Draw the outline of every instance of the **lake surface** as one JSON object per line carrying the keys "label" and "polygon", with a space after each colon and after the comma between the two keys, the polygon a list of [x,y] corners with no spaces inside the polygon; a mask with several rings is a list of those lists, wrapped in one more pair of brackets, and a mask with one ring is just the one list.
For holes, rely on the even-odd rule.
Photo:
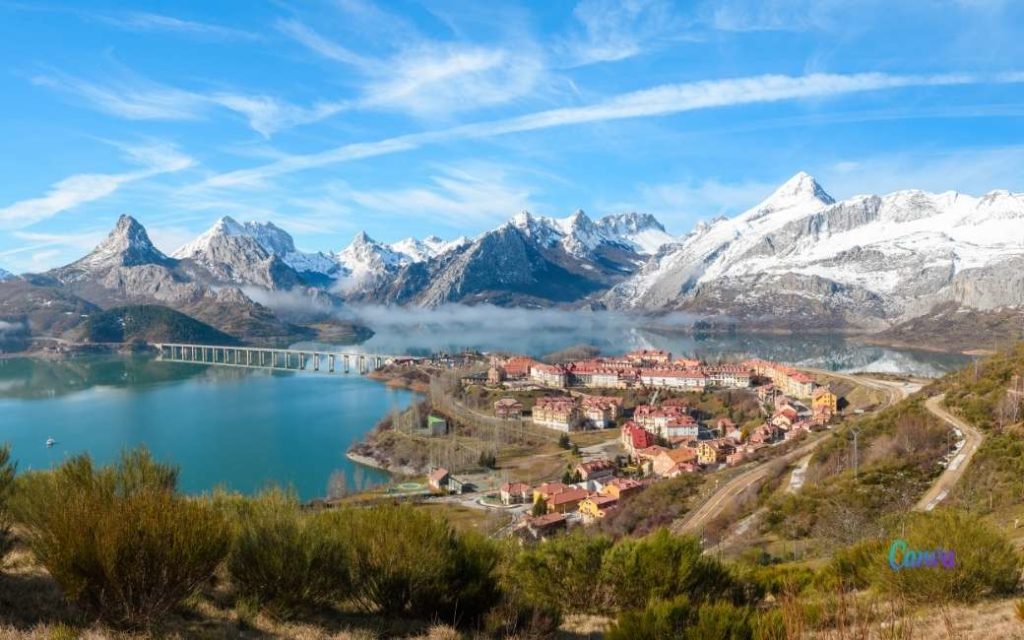
{"label": "lake surface", "polygon": [[[293,487],[303,499],[325,496],[332,471],[344,471],[349,489],[386,480],[386,474],[350,463],[345,456],[348,447],[391,410],[409,405],[414,395],[361,377],[281,373],[163,363],[144,358],[92,357],[65,361],[0,360],[0,443],[10,442],[19,471],[48,468],[77,453],[87,452],[100,463],[115,460],[123,448],[144,445],[160,460],[180,465],[180,487],[188,493],[198,493],[222,486],[249,494],[271,483]],[[48,449],[44,443],[51,436],[59,442]]]}
{"label": "lake surface", "polygon": [[[350,489],[386,479],[382,473],[354,465],[345,458],[345,451],[389,411],[408,405],[415,396],[357,376],[287,373],[158,362],[144,358],[93,357],[66,361],[0,360],[0,442],[10,442],[21,470],[47,468],[74,454],[88,451],[99,462],[113,461],[124,447],[147,446],[158,458],[181,466],[181,488],[194,494],[220,486],[250,494],[271,482],[294,487],[303,499],[324,496],[332,471],[344,471]],[[574,345],[590,344],[610,354],[643,347],[668,349],[676,354],[714,360],[755,356],[834,370],[900,372],[934,376],[967,363],[965,356],[860,345],[834,336],[779,337],[742,335],[697,337],[638,328],[635,323],[611,315],[512,311],[505,314],[483,313],[417,316],[396,314],[394,322],[373,321],[377,335],[355,349],[393,354],[418,354],[467,348],[521,352],[537,357]],[[51,435],[59,444],[47,449],[43,443]]]}

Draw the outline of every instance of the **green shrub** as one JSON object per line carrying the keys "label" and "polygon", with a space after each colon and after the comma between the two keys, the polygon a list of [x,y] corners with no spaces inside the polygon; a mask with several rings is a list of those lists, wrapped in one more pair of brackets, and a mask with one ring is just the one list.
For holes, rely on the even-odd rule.
{"label": "green shrub", "polygon": [[728,573],[718,561],[703,555],[699,540],[690,536],[674,536],[663,528],[646,537],[638,539],[628,538],[621,540],[605,553],[602,564],[602,579],[609,589],[613,601],[620,609],[642,604],[652,599],[669,599],[684,595],[689,596],[692,601],[717,598],[727,593],[732,586],[732,581]]}
{"label": "green shrub", "polygon": [[14,482],[16,466],[10,459],[10,446],[6,444],[0,448],[0,569],[2,569],[5,556],[9,553],[14,543],[14,538],[11,528],[11,521],[8,504],[9,499]]}
{"label": "green shrub", "polygon": [[821,586],[828,588],[840,586],[845,590],[858,590],[868,587],[874,575],[887,568],[887,547],[883,541],[875,539],[868,539],[847,547],[838,549],[834,554],[827,568],[820,573],[818,580]]}
{"label": "green shrub", "polygon": [[497,606],[487,613],[484,626],[485,631],[493,636],[503,638],[515,637],[522,638],[546,638],[555,633],[561,624],[562,616],[558,608],[551,605],[529,603],[516,596],[506,593]]}
{"label": "green shrub", "polygon": [[575,532],[545,542],[534,548],[520,552],[513,558],[509,572],[508,582],[523,593],[525,599],[530,602],[557,606],[565,611],[578,612],[593,612],[604,605],[605,593],[600,580],[603,558],[612,545],[611,538]]}
{"label": "green shrub", "polygon": [[289,618],[302,611],[328,605],[347,596],[349,591],[349,562],[348,543],[341,534],[344,530],[338,523],[338,514],[333,512],[301,513],[296,499],[279,492],[271,492],[252,500],[238,519],[238,528],[227,563],[232,582],[243,599],[257,602],[276,618]]}
{"label": "green shrub", "polygon": [[124,454],[117,466],[95,469],[87,456],[74,457],[52,472],[35,472],[20,478],[11,504],[17,519],[25,525],[30,546],[67,597],[88,614],[118,626],[147,627],[155,623],[207,581],[227,552],[229,541],[224,520],[209,504],[176,496],[173,490],[176,473],[172,468],[155,463],[145,451]]}
{"label": "green shrub", "polygon": [[497,582],[496,570],[499,556],[497,548],[488,540],[476,534],[458,535],[446,521],[406,506],[385,506],[340,512],[338,520],[350,545],[354,601],[366,610],[389,616],[407,616],[438,619],[457,624],[469,624],[475,622],[497,603],[500,595]]}
{"label": "green shrub", "polygon": [[749,609],[735,606],[727,602],[716,602],[702,605],[698,611],[695,623],[687,629],[685,637],[689,640],[702,640],[710,638],[725,640],[748,640],[752,638],[751,615]]}
{"label": "green shrub", "polygon": [[697,610],[684,595],[671,600],[659,600],[648,603],[644,609],[623,611],[605,635],[605,640],[674,640],[684,637],[685,630],[692,625],[696,619]]}
{"label": "green shrub", "polygon": [[955,564],[954,568],[934,567],[919,567],[894,570],[889,566],[888,547],[875,566],[872,583],[885,593],[901,596],[911,602],[939,603],[952,601],[973,602],[984,596],[1010,594],[1018,584],[1022,564],[1020,556],[1005,536],[975,515],[953,510],[941,510],[936,512],[912,514],[900,529],[894,530],[893,537],[907,541],[909,549],[927,551],[942,549],[955,551]]}

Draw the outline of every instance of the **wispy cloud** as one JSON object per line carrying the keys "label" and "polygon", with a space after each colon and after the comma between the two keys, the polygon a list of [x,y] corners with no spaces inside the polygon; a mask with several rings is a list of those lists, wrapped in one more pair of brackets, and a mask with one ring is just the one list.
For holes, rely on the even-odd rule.
{"label": "wispy cloud", "polygon": [[142,180],[162,174],[181,171],[194,165],[194,160],[170,145],[157,144],[150,145],[122,147],[129,160],[142,168],[122,173],[90,173],[73,175],[54,183],[43,196],[19,201],[0,209],[0,229],[18,229],[25,228],[65,211],[71,210],[83,204],[107,197],[126,184]]}
{"label": "wispy cloud", "polygon": [[249,186],[261,183],[271,177],[369,157],[401,152],[440,142],[462,139],[480,139],[513,133],[631,118],[666,116],[701,109],[720,108],[748,104],[838,96],[856,93],[911,87],[959,85],[992,81],[993,78],[964,74],[918,75],[897,75],[881,73],[856,74],[814,74],[803,76],[768,75],[667,85],[619,95],[588,105],[547,110],[510,118],[388,138],[372,142],[348,144],[315,154],[295,155],[255,168],[234,171],[210,177],[205,186]]}
{"label": "wispy cloud", "polygon": [[348,104],[344,102],[318,102],[307,108],[264,95],[252,95],[220,91],[207,93],[189,91],[154,82],[130,73],[122,74],[119,78],[102,83],[90,81],[58,72],[37,75],[33,79],[34,84],[68,94],[102,112],[130,120],[194,121],[206,118],[212,109],[222,108],[243,116],[253,130],[268,138],[279,130],[320,121],[344,110]]}
{"label": "wispy cloud", "polygon": [[83,15],[88,16],[110,25],[132,31],[159,32],[172,32],[185,34],[203,38],[223,40],[258,40],[262,38],[257,34],[230,27],[192,20],[188,20],[161,14],[145,12],[130,12],[106,14],[99,14],[82,12]]}
{"label": "wispy cloud", "polygon": [[660,0],[635,0],[628,2],[609,0],[583,0],[576,5],[573,14],[579,25],[579,30],[569,36],[568,42],[561,48],[570,65],[574,66],[623,60],[637,55],[667,40],[678,40],[690,38],[687,21],[677,12],[671,3]]}
{"label": "wispy cloud", "polygon": [[277,26],[282,33],[323,58],[349,66],[362,76],[358,89],[359,95],[352,103],[356,108],[398,111],[421,116],[438,117],[506,103],[536,93],[545,80],[547,72],[540,49],[528,41],[518,40],[514,49],[502,45],[485,46],[461,42],[445,42],[417,35],[406,39],[393,41],[388,54],[377,56],[362,55],[297,20],[281,20]]}
{"label": "wispy cloud", "polygon": [[436,220],[456,228],[477,227],[505,219],[513,212],[522,208],[534,208],[532,188],[513,179],[508,168],[491,164],[441,166],[430,178],[428,185],[408,188],[365,190],[352,188],[347,185],[338,185],[333,194],[341,203],[346,203],[352,211],[381,213],[398,217],[420,216],[428,220]]}

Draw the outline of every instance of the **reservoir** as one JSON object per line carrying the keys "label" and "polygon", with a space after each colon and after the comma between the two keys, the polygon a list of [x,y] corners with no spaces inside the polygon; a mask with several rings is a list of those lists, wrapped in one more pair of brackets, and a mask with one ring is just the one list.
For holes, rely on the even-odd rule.
{"label": "reservoir", "polygon": [[[355,375],[289,373],[160,362],[147,357],[105,356],[64,360],[0,359],[0,443],[10,443],[19,471],[48,468],[75,454],[86,452],[101,464],[115,460],[122,449],[145,445],[158,459],[180,466],[180,487],[188,493],[199,493],[221,487],[250,494],[270,484],[292,487],[304,500],[327,495],[330,476],[341,471],[350,490],[385,481],[386,474],[351,463],[344,455],[384,414],[408,406],[416,396]],[[469,348],[523,352],[536,357],[585,342],[613,354],[640,347],[667,349],[678,355],[713,360],[755,356],[834,370],[896,372],[935,376],[968,362],[965,356],[860,345],[832,336],[721,336],[704,338],[636,329],[618,324],[561,326],[503,321],[499,330],[465,318],[460,325],[449,320],[441,327],[435,321],[381,328],[371,340],[355,348],[379,353],[424,355],[433,351]],[[52,448],[44,446],[48,436],[58,441]]]}

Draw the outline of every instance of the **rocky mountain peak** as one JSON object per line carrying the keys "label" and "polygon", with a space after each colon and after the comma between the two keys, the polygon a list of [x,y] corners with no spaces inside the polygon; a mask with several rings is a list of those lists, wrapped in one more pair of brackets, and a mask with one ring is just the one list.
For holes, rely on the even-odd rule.
{"label": "rocky mountain peak", "polygon": [[805,172],[800,171],[776,189],[777,190],[756,208],[760,210],[771,211],[805,205],[818,206],[827,206],[835,203],[834,199],[822,188],[815,178]]}
{"label": "rocky mountain peak", "polygon": [[12,273],[7,271],[2,268],[0,268],[0,281],[1,281],[13,278],[14,276]]}
{"label": "rocky mountain peak", "polygon": [[171,260],[153,245],[145,229],[139,222],[129,215],[121,215],[112,231],[92,252],[74,264],[77,268],[94,269],[123,266],[127,267],[148,264],[169,264]]}

